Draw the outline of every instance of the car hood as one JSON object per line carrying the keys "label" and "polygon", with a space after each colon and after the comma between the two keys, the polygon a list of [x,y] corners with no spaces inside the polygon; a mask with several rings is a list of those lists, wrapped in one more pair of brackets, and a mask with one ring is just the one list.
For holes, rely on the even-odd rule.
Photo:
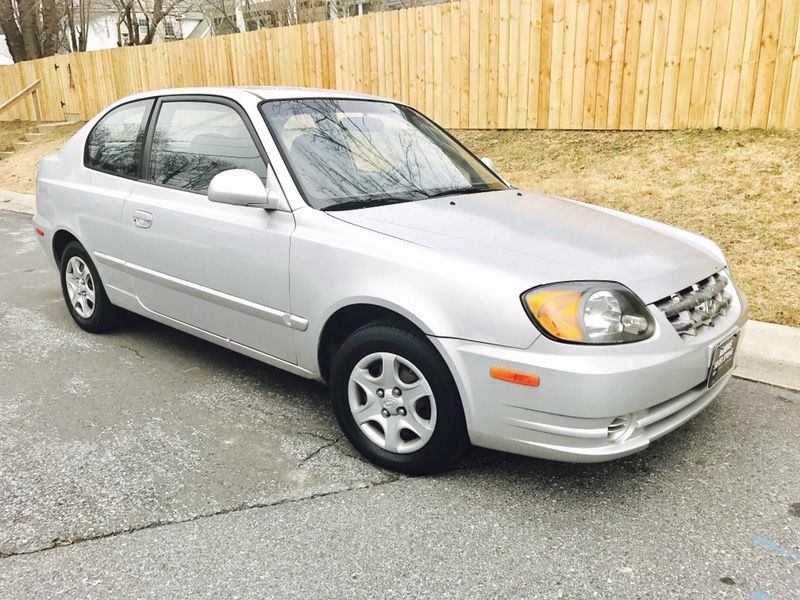
{"label": "car hood", "polygon": [[503,191],[445,197],[407,203],[328,213],[336,218],[364,228],[459,257],[463,260],[520,276],[527,287],[560,281],[581,280],[617,281],[630,288],[647,303],[652,303],[692,284],[722,269],[725,264],[706,246],[693,242],[696,236],[655,222],[573,201],[531,192]]}

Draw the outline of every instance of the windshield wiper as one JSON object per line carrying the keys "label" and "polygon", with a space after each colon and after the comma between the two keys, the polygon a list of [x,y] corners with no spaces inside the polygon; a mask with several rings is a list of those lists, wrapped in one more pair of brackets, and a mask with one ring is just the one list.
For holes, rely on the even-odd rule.
{"label": "windshield wiper", "polygon": [[467,186],[459,188],[453,188],[429,194],[427,198],[433,198],[453,195],[470,194],[490,191],[490,188],[483,186]]}
{"label": "windshield wiper", "polygon": [[402,203],[415,201],[415,199],[409,198],[385,197],[362,200],[351,200],[330,205],[321,209],[324,212],[355,209],[379,206]]}

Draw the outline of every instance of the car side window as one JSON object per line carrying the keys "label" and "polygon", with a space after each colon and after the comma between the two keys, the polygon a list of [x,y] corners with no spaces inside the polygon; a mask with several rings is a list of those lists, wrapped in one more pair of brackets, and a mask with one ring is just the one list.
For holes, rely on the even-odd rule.
{"label": "car side window", "polygon": [[85,167],[132,179],[138,176],[140,159],[144,140],[146,123],[153,100],[143,100],[125,104],[112,110],[97,123],[87,138],[85,154]]}
{"label": "car side window", "polygon": [[241,116],[230,106],[213,102],[193,101],[169,101],[162,104],[158,115],[151,146],[149,179],[157,184],[198,192],[206,192],[211,179],[220,172],[232,169],[247,169],[254,172],[266,182],[267,168]]}

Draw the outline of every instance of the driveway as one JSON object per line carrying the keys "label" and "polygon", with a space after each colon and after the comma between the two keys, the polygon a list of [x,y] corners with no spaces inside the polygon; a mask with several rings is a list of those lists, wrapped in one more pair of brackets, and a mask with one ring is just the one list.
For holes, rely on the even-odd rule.
{"label": "driveway", "polygon": [[83,333],[71,321],[61,299],[56,273],[39,249],[27,216],[0,211],[0,597],[272,597],[279,598],[464,597],[666,598],[711,597],[792,599],[800,597],[800,394],[736,379],[711,407],[687,425],[634,457],[601,465],[568,465],[474,450],[453,470],[436,477],[404,478],[363,463],[343,438],[327,405],[325,388],[146,320],[133,317],[120,332],[99,337]]}

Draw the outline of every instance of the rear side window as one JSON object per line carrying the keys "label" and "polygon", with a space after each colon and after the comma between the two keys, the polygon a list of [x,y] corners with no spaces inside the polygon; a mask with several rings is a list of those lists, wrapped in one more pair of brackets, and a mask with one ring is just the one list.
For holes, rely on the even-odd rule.
{"label": "rear side window", "polygon": [[126,104],[112,110],[100,120],[90,133],[87,140],[85,156],[85,166],[114,175],[135,179],[138,175],[147,119],[153,100],[143,100]]}
{"label": "rear side window", "polygon": [[206,192],[212,178],[220,172],[232,169],[247,169],[254,172],[266,182],[266,166],[241,116],[230,106],[213,102],[191,101],[172,101],[163,103],[159,111],[151,147],[149,176],[151,181],[158,184],[196,192]]}

